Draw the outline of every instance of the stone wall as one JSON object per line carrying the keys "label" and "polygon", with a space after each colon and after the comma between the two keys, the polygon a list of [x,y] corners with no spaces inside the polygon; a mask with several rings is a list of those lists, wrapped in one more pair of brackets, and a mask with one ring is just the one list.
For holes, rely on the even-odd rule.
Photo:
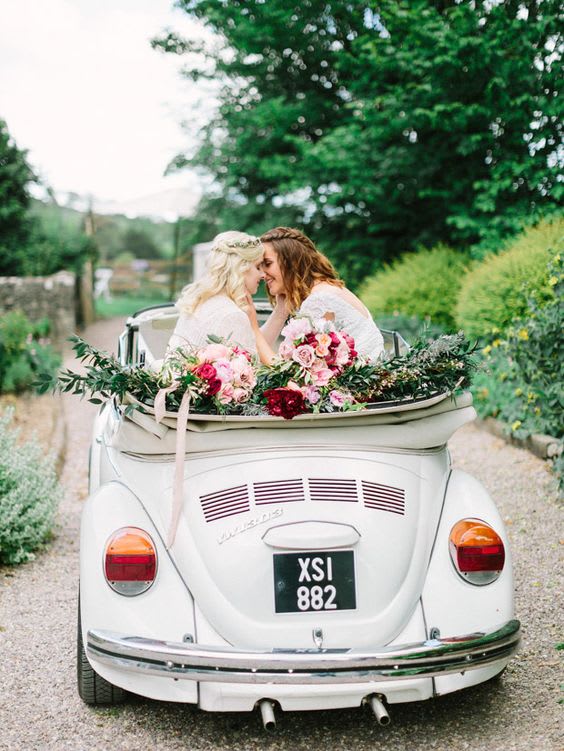
{"label": "stone wall", "polygon": [[37,321],[43,318],[48,318],[51,322],[51,339],[57,348],[62,349],[64,342],[68,336],[76,331],[76,285],[75,274],[64,270],[53,275],[45,277],[0,277],[0,312],[18,309],[25,313],[31,321]]}

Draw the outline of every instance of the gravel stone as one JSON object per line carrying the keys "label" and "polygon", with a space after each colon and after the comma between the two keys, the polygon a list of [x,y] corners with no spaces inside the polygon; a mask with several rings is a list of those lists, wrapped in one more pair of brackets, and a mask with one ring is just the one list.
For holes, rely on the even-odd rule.
{"label": "gravel stone", "polygon": [[[377,725],[367,708],[314,712],[280,713],[274,735],[264,733],[258,713],[207,713],[190,706],[134,698],[125,705],[107,708],[88,708],[78,697],[75,680],[75,641],[80,511],[87,492],[87,465],[91,426],[97,408],[72,396],[63,399],[68,439],[67,456],[62,478],[67,492],[60,508],[54,542],[35,561],[16,568],[0,568],[0,750],[115,751],[208,749],[238,751],[257,749],[288,751],[320,749],[352,751],[404,749],[411,751],[531,751],[559,751],[563,748],[559,686],[562,679],[560,654],[554,647],[562,638],[562,569],[559,565],[563,544],[555,483],[542,460],[471,425],[459,430],[449,445],[455,465],[480,479],[494,497],[508,528],[514,560],[517,617],[523,622],[523,642],[519,653],[510,663],[502,679],[425,702],[390,706],[392,722],[386,729]],[[96,323],[84,332],[85,339],[96,345],[113,351],[122,322],[114,320]]]}

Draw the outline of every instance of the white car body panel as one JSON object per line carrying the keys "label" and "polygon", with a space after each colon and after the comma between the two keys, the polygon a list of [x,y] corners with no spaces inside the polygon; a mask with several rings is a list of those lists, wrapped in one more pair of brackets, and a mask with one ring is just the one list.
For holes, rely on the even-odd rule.
{"label": "white car body panel", "polygon": [[[174,543],[169,551],[164,544],[170,521],[175,460],[168,447],[167,427],[156,426],[140,455],[122,449],[116,437],[126,418],[112,405],[103,408],[95,421],[91,455],[90,492],[82,518],[80,582],[83,644],[93,633],[122,635],[125,646],[129,637],[179,645],[187,642],[227,654],[240,649],[255,655],[279,652],[315,654],[402,649],[408,644],[428,649],[439,637],[455,643],[460,635],[474,635],[513,622],[512,568],[506,533],[497,509],[483,486],[464,472],[452,470],[445,440],[473,411],[435,414],[417,424],[403,418],[380,429],[387,445],[368,444],[349,419],[328,430],[307,422],[279,432],[269,425],[261,434],[237,424],[237,430],[190,434],[193,445],[184,460],[183,507]],[[424,674],[340,680],[338,671],[319,681],[295,682],[216,679],[213,672],[196,681],[177,667],[152,672],[135,659],[109,659],[90,645],[85,652],[94,670],[111,684],[153,699],[193,703],[208,711],[251,711],[263,697],[278,702],[286,711],[354,707],[374,693],[393,703],[421,700],[477,684],[499,673],[509,661],[508,651],[480,667]],[[355,608],[334,610],[276,612],[274,557],[283,554],[300,555],[311,576],[339,551],[354,553]],[[103,569],[105,545],[113,532],[128,525],[148,531],[157,549],[158,567],[155,583],[140,596],[122,596],[108,586]],[[491,525],[504,540],[507,561],[499,579],[485,586],[471,585],[457,573],[450,558],[448,540],[453,524],[464,518],[477,518]],[[401,447],[402,440],[409,440],[411,448]]]}

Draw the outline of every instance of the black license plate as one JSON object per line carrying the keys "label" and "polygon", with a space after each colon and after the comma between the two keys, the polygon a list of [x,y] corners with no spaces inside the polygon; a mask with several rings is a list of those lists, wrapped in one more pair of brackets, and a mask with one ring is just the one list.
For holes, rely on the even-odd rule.
{"label": "black license plate", "polygon": [[334,551],[332,552],[314,552],[274,554],[274,576],[275,610],[278,613],[320,611],[349,610],[356,608],[354,557],[353,551]]}

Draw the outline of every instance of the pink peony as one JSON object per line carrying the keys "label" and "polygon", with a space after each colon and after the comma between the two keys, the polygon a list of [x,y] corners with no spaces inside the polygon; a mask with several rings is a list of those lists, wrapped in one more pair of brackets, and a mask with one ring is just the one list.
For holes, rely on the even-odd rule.
{"label": "pink peony", "polygon": [[298,340],[305,336],[313,330],[309,319],[305,318],[292,318],[282,330],[282,336],[293,341]]}
{"label": "pink peony", "polygon": [[246,401],[249,395],[249,391],[243,388],[235,388],[233,391],[233,401],[238,404]]}
{"label": "pink peony", "polygon": [[348,364],[349,360],[349,347],[345,342],[341,342],[338,346],[335,352],[335,361],[338,366],[343,366]]}
{"label": "pink peony", "polygon": [[215,360],[227,358],[229,357],[229,349],[225,345],[217,343],[213,343],[208,345],[198,353],[198,358],[200,362],[212,362]]}
{"label": "pink peony", "polygon": [[315,357],[315,353],[313,348],[309,345],[301,345],[295,349],[292,355],[292,359],[296,362],[303,367],[307,368],[311,367],[314,361]]}
{"label": "pink peony", "polygon": [[217,376],[223,383],[230,382],[233,378],[233,372],[232,367],[229,360],[222,358],[214,362],[214,366],[217,372]]}

